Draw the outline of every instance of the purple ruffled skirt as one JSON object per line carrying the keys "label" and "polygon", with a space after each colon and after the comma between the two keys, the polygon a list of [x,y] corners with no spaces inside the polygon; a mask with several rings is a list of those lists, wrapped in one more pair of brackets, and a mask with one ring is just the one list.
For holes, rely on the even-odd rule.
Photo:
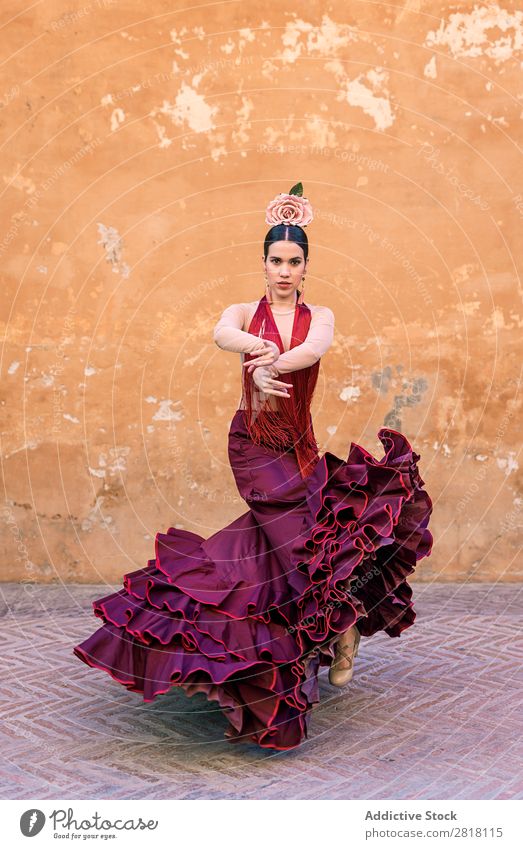
{"label": "purple ruffled skirt", "polygon": [[280,452],[253,443],[247,433],[244,409],[236,410],[229,429],[228,453],[237,487],[249,510],[208,539],[175,527],[156,535],[155,556],[146,567],[125,575],[121,589],[93,602],[94,613],[105,623],[72,651],[88,665],[105,671],[148,703],[174,686],[182,687],[188,696],[200,692],[219,703],[229,723],[225,736],[232,742],[253,741],[263,747],[281,750],[297,747],[307,736],[311,707],[319,701],[318,670],[331,664],[339,635],[355,623],[363,637],[382,630],[394,638],[413,623],[412,589],[406,581],[419,559],[430,554],[433,538],[427,527],[433,507],[417,468],[419,458],[401,432],[382,427],[377,434],[386,452],[380,460],[353,442],[346,461],[326,451],[308,478],[301,479],[292,445]]}

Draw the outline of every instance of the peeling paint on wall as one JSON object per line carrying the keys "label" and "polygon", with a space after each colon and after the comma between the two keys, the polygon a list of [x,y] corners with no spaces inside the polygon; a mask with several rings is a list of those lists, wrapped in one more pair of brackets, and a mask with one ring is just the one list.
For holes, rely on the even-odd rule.
{"label": "peeling paint on wall", "polygon": [[356,401],[360,396],[360,388],[356,386],[346,386],[340,391],[339,396],[340,400],[345,401]]}
{"label": "peeling paint on wall", "polygon": [[[523,12],[518,10],[511,12],[502,8],[496,3],[492,3],[487,6],[475,6],[472,12],[459,12],[451,14],[446,22],[442,20],[438,30],[428,32],[424,44],[429,47],[446,46],[454,58],[487,56],[495,61],[496,66],[512,58],[518,58],[523,48]],[[501,31],[500,36],[492,38],[492,31]]]}
{"label": "peeling paint on wall", "polygon": [[[27,14],[4,21],[4,36],[24,48],[23,61],[6,63],[2,116],[5,126],[2,235],[3,448],[5,490],[43,580],[72,575],[63,552],[78,552],[78,580],[119,580],[123,558],[143,566],[152,552],[142,543],[162,527],[178,526],[201,532],[201,506],[211,525],[221,528],[243,510],[227,462],[227,429],[241,385],[233,354],[219,354],[212,342],[212,326],[228,303],[249,301],[264,293],[261,260],[265,204],[300,179],[314,209],[307,290],[311,303],[330,305],[336,316],[335,341],[322,363],[315,417],[317,438],[341,456],[356,433],[372,437],[381,423],[404,430],[422,456],[420,471],[434,500],[435,555],[420,572],[419,580],[469,578],[481,561],[481,580],[520,579],[511,514],[523,479],[517,446],[521,414],[520,336],[523,325],[520,272],[523,199],[518,181],[521,169],[523,26],[521,4],[468,1],[434,10],[419,0],[390,4],[302,4],[293,8],[236,3],[181,10],[152,20],[134,19],[132,2],[121,5],[109,32],[106,15],[89,15],[82,22],[82,50],[61,51],[78,37],[73,26],[47,32],[46,42],[27,40]],[[8,580],[23,578],[23,565],[14,549],[3,551]],[[48,0],[37,15],[60,15],[57,0]]]}
{"label": "peeling paint on wall", "polygon": [[402,392],[394,395],[392,408],[384,415],[384,426],[400,430],[402,426],[401,410],[405,407],[411,407],[420,403],[424,392],[428,389],[428,381],[424,378],[416,378],[409,382],[402,376],[403,366],[396,366],[397,377],[394,378],[391,367],[386,367],[380,372],[373,372],[371,376],[372,386],[382,395],[386,395],[397,380],[401,381]]}
{"label": "peeling paint on wall", "polygon": [[209,105],[202,94],[183,81],[176,96],[174,104],[164,99],[162,106],[153,109],[150,114],[152,118],[158,115],[166,115],[176,125],[181,126],[185,124],[195,133],[209,132],[214,126],[214,117],[218,111],[218,107]]}
{"label": "peeling paint on wall", "polygon": [[429,62],[425,65],[424,70],[424,76],[433,79],[437,78],[437,73],[436,56],[433,56]]}
{"label": "peeling paint on wall", "polygon": [[112,266],[112,271],[117,274],[121,273],[124,278],[129,277],[130,269],[127,263],[122,262],[122,239],[115,227],[107,226],[102,223],[98,223],[98,230],[101,237],[96,244],[102,244],[106,253],[106,259]]}

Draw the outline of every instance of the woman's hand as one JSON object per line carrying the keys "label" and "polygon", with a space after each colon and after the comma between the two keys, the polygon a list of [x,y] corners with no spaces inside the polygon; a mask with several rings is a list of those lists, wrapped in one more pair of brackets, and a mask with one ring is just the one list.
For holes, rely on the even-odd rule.
{"label": "woman's hand", "polygon": [[267,394],[290,398],[291,396],[288,390],[293,388],[293,384],[285,383],[276,379],[277,370],[270,367],[265,367],[261,366],[254,369],[253,374],[253,380],[257,387]]}
{"label": "woman's hand", "polygon": [[252,373],[257,366],[268,366],[273,364],[280,356],[280,351],[278,345],[274,342],[264,339],[260,339],[260,344],[254,348],[251,354],[256,354],[255,358],[249,360],[243,363],[244,367],[247,367],[248,373]]}

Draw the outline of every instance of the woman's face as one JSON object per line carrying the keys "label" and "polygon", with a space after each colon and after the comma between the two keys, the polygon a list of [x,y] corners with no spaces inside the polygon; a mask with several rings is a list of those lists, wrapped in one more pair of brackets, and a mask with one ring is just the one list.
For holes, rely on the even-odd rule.
{"label": "woman's face", "polygon": [[296,291],[300,286],[308,261],[305,261],[302,247],[294,242],[288,241],[279,241],[271,244],[268,252],[267,259],[263,259],[264,271],[266,271],[268,284],[270,291],[271,299],[274,303],[291,304],[296,300]]}

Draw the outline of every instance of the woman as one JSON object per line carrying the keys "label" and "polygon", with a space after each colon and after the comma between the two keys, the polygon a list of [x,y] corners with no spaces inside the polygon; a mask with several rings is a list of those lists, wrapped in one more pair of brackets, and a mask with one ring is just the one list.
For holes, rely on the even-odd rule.
{"label": "woman", "polygon": [[394,638],[415,621],[408,578],[419,559],[431,553],[432,537],[427,527],[432,507],[416,465],[418,458],[401,432],[383,428],[377,434],[387,452],[380,461],[352,442],[347,462],[328,452],[319,457],[310,410],[321,358],[332,342],[335,316],[328,307],[304,304],[304,286],[309,244],[303,228],[312,220],[312,210],[300,183],[268,204],[266,222],[272,225],[264,241],[265,294],[260,300],[233,305],[225,309],[213,332],[218,347],[242,354],[242,394],[228,433],[228,455],[238,489],[249,510],[206,540],[191,532],[173,528],[156,536],[156,556],[146,567],[124,576],[123,589],[93,602],[94,612],[105,624],[72,651],[88,665],[102,669],[148,702],[177,684],[189,695],[200,692],[219,703],[230,724],[224,735],[232,742],[244,741],[279,750],[297,747],[307,736],[311,708],[319,701],[318,671],[328,665],[330,683],[340,686],[350,681],[360,638],[383,630]]}

